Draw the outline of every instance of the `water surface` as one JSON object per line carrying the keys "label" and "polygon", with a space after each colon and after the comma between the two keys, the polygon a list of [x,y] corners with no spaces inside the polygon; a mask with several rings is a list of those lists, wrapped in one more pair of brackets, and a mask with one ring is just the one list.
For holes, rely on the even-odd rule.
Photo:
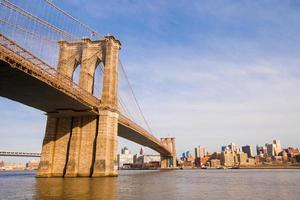
{"label": "water surface", "polygon": [[35,178],[35,172],[0,172],[0,199],[100,199],[111,200],[118,199],[122,200],[133,199],[153,199],[157,200],[162,199],[166,200],[177,199],[203,199],[207,200],[222,199],[229,199],[233,200],[242,199],[246,200],[251,199],[293,200],[300,199],[300,170],[274,169],[274,170],[265,169],[261,170],[187,170],[165,171],[120,171],[119,177],[115,178]]}

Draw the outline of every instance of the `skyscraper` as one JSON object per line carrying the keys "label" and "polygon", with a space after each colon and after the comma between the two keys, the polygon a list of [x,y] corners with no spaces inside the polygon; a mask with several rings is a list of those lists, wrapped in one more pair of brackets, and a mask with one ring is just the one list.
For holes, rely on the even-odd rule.
{"label": "skyscraper", "polygon": [[275,146],[272,142],[271,144],[265,144],[266,148],[267,148],[267,152],[268,156],[275,156],[276,155],[275,152]]}
{"label": "skyscraper", "polygon": [[238,145],[234,143],[230,143],[230,145],[228,146],[232,152],[238,153],[239,151]]}
{"label": "skyscraper", "polygon": [[280,152],[282,152],[282,148],[279,140],[275,139],[274,138],[273,142],[275,150],[275,155],[279,155]]}
{"label": "skyscraper", "polygon": [[282,152],[282,148],[279,140],[274,139],[272,143],[271,144],[267,144],[265,145],[267,149],[267,154],[270,156],[275,156],[279,155],[280,152]]}
{"label": "skyscraper", "polygon": [[248,157],[254,157],[253,150],[252,146],[250,145],[246,145],[242,147],[242,151],[247,154]]}
{"label": "skyscraper", "polygon": [[267,150],[266,146],[258,146],[257,144],[256,148],[257,152],[257,155],[266,155],[267,154]]}
{"label": "skyscraper", "polygon": [[206,149],[203,147],[199,146],[195,148],[195,158],[203,158],[206,154]]}

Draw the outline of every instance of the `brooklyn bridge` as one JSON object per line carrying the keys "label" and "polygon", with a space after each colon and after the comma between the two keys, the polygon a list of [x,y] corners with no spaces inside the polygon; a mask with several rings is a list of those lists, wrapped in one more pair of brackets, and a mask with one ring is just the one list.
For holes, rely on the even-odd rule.
{"label": "brooklyn bridge", "polygon": [[40,165],[37,177],[73,177],[86,176],[90,177],[109,176],[118,176],[117,165],[118,136],[150,148],[161,154],[161,168],[176,168],[176,151],[174,138],[156,138],[149,125],[144,115],[133,91],[119,56],[121,48],[121,42],[115,37],[111,35],[104,36],[48,0],[35,0],[30,2],[19,0],[0,0],[0,96],[13,100],[42,111],[46,113],[47,117],[45,135],[42,146]]}

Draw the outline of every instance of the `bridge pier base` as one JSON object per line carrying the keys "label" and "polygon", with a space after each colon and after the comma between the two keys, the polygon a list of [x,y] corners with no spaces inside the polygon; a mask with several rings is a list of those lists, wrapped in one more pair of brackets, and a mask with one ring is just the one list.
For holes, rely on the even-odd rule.
{"label": "bridge pier base", "polygon": [[175,138],[161,138],[161,142],[167,146],[171,150],[172,154],[170,155],[161,155],[161,169],[173,169],[177,167],[176,154]]}
{"label": "bridge pier base", "polygon": [[72,135],[70,139],[68,159],[66,169],[65,177],[87,177],[91,175],[91,168],[93,161],[95,145],[95,141],[98,129],[98,116],[83,116],[81,117],[74,117],[73,124]]}
{"label": "bridge pier base", "polygon": [[57,176],[60,177],[64,175],[65,165],[67,157],[66,157],[68,149],[68,144],[70,136],[71,129],[72,119],[71,117],[63,117],[59,118],[48,116],[45,136],[44,138],[41,157],[39,169],[37,176],[40,177],[53,177]]}
{"label": "bridge pier base", "polygon": [[106,110],[104,111],[100,111],[99,116],[89,115],[91,116],[61,117],[56,117],[49,115],[47,120],[47,124],[45,136],[43,144],[40,164],[37,177],[85,177],[116,176],[118,175],[117,166],[117,141],[118,113]]}
{"label": "bridge pier base", "polygon": [[93,168],[93,172],[92,177],[110,176],[118,176],[117,149],[117,145],[118,113],[107,110],[104,110],[99,112],[99,128],[96,145],[95,160]]}

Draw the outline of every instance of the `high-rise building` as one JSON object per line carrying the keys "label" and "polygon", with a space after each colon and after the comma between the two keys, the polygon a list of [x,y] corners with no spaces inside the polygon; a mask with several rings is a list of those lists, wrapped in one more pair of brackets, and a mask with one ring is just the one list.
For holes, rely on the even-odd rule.
{"label": "high-rise building", "polygon": [[183,162],[186,158],[185,152],[183,152],[182,155],[181,159]]}
{"label": "high-rise building", "polygon": [[246,145],[242,147],[242,152],[246,153],[248,157],[254,157],[253,150],[253,149],[251,145]]}
{"label": "high-rise building", "polygon": [[258,146],[258,144],[256,148],[257,152],[257,155],[264,156],[262,155],[267,155],[267,147],[265,146]]}
{"label": "high-rise building", "polygon": [[206,149],[203,147],[199,146],[195,148],[195,158],[204,158],[202,157],[206,156]]}
{"label": "high-rise building", "polygon": [[222,152],[226,151],[235,152],[233,153],[238,153],[239,151],[238,145],[234,143],[231,143],[227,146],[222,146],[221,151],[222,149]]}
{"label": "high-rise building", "polygon": [[188,151],[187,150],[185,154],[186,158],[190,157],[190,152]]}
{"label": "high-rise building", "polygon": [[226,146],[222,146],[221,149],[222,153],[223,151],[227,151],[228,149],[228,147]]}
{"label": "high-rise building", "polygon": [[234,143],[230,143],[228,146],[228,147],[232,153],[233,152],[238,153],[239,151],[238,145]]}
{"label": "high-rise building", "polygon": [[271,144],[265,144],[265,145],[267,149],[267,155],[270,156],[275,156],[276,155],[275,152],[275,146],[272,142]]}
{"label": "high-rise building", "polygon": [[278,154],[282,152],[282,148],[279,140],[275,139],[274,138],[273,142],[275,150],[275,155],[277,156],[280,155]]}
{"label": "high-rise building", "polygon": [[279,140],[276,139],[275,138],[271,144],[267,144],[265,145],[267,149],[267,154],[270,156],[277,156],[282,152],[282,148]]}

